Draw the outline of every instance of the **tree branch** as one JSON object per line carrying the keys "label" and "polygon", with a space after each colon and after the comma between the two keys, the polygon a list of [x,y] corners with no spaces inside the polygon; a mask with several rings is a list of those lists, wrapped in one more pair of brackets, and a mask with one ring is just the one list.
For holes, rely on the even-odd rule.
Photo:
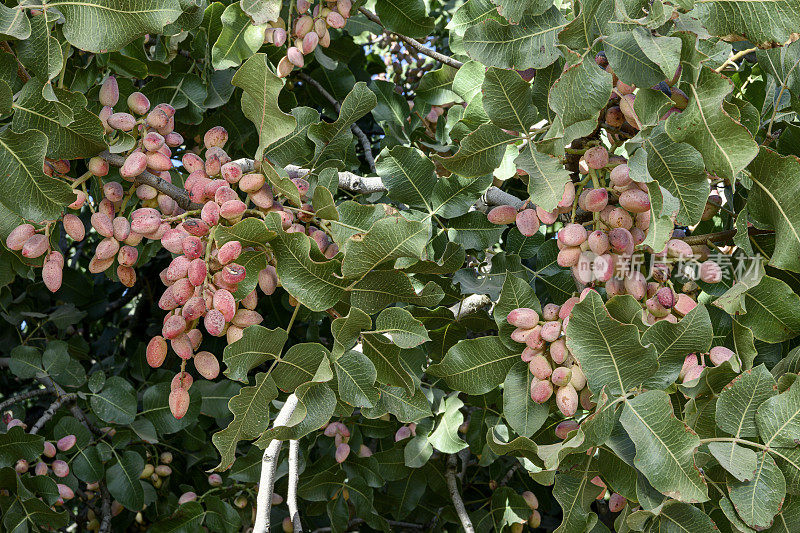
{"label": "tree branch", "polygon": [[[272,496],[274,488],[274,478],[282,442],[278,440],[272,440],[265,450],[262,458],[261,471],[258,491],[255,523],[253,533],[265,533],[270,531],[270,520]],[[298,403],[298,397],[291,393],[276,417],[272,427],[284,426],[293,413]]]}
{"label": "tree branch", "polygon": [[369,20],[378,24],[383,28],[385,33],[389,33],[393,35],[421,53],[430,57],[442,63],[457,69],[464,65],[463,63],[448,56],[435,51],[427,47],[415,39],[390,31],[384,27],[378,16],[363,7],[358,10],[365,15]]}
{"label": "tree branch", "polygon": [[[371,147],[371,143],[368,137],[358,125],[354,123],[350,127],[351,131],[359,140],[364,151],[364,156],[369,166],[371,172],[375,172],[375,162]],[[328,92],[320,83],[303,72],[298,72],[298,77],[316,89],[321,95],[325,99],[333,106],[337,114],[340,114],[341,106],[335,97]]]}
{"label": "tree branch", "polygon": [[457,456],[453,454],[448,456],[445,476],[452,501],[462,525],[463,530],[467,533],[475,533],[475,531],[460,494],[458,487],[458,483],[456,479],[457,461]]}
{"label": "tree branch", "polygon": [[76,399],[77,395],[74,393],[69,393],[58,397],[48,408],[39,419],[38,419],[29,432],[31,434],[36,434],[56,413],[61,406],[65,403]]}
{"label": "tree branch", "polygon": [[298,440],[289,440],[288,475],[287,503],[289,511],[289,515],[292,521],[295,533],[302,533],[302,525],[297,504],[297,490],[299,478],[299,444]]}
{"label": "tree branch", "polygon": [[30,391],[23,393],[21,393],[7,399],[0,403],[0,414],[4,410],[13,405],[24,400],[35,397],[51,393],[49,390],[43,389],[38,389],[36,390]]}
{"label": "tree branch", "polygon": [[[383,192],[387,192],[387,189],[380,177],[374,176],[362,176],[349,172],[339,172],[339,188],[358,194],[369,194]],[[523,205],[523,200],[500,189],[492,185],[483,195],[482,199],[488,206],[506,205],[510,205],[518,209]],[[304,169],[294,165],[288,165],[285,168],[290,178],[304,177],[311,171]],[[246,162],[249,160],[238,160],[237,163],[240,161]]]}
{"label": "tree branch", "polygon": [[[109,533],[112,515],[111,510],[111,497],[103,478],[98,481],[100,487],[102,502],[102,511],[103,515],[98,533]],[[43,384],[47,390],[55,394],[60,398],[67,396],[72,396],[74,400],[78,396],[74,393],[67,394],[63,388],[54,381],[48,375],[41,375],[36,378],[39,382]],[[101,437],[105,435],[100,430],[90,423],[86,415],[83,411],[77,404],[73,404],[70,408],[71,414],[85,427],[92,433]],[[0,367],[4,367],[4,360],[0,359]]]}
{"label": "tree branch", "polygon": [[98,533],[108,533],[110,530],[112,516],[111,503],[111,497],[104,480],[101,480],[99,484],[101,493],[102,503],[101,509],[102,511],[102,519]]}
{"label": "tree branch", "polygon": [[[731,229],[712,233],[688,236],[681,239],[688,244],[693,245],[697,245],[704,244],[709,241],[714,242],[723,242],[733,238],[737,233],[737,229]],[[748,236],[755,236],[775,233],[771,230],[760,230],[751,226],[748,230]]]}
{"label": "tree branch", "polygon": [[518,460],[506,473],[499,483],[499,486],[504,486],[510,482],[514,475],[521,467],[521,464]]}
{"label": "tree branch", "polygon": [[[143,173],[136,177],[136,183],[149,185],[159,191],[165,194],[175,200],[178,206],[186,210],[202,209],[203,205],[192,201],[187,191],[145,170]],[[120,168],[124,163],[125,159],[122,155],[112,154],[108,151],[104,151],[98,155],[112,165]]]}

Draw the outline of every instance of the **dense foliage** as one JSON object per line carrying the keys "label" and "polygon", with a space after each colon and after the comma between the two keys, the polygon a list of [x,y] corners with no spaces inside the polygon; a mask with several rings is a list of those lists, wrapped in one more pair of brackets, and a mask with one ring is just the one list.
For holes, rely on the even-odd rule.
{"label": "dense foliage", "polygon": [[800,532],[800,120],[800,9],[794,0],[324,0],[103,0],[35,2],[6,0],[0,6],[0,413],[0,531],[181,531],[491,531],[554,530],[560,533],[649,531]]}

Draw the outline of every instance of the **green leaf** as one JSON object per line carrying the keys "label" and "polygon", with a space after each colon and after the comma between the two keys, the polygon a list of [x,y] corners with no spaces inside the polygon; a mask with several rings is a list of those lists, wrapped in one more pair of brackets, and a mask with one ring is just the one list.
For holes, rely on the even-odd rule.
{"label": "green leaf", "polygon": [[514,24],[487,18],[483,23],[470,25],[464,33],[463,45],[469,57],[488,66],[521,70],[529,68],[543,68],[553,63],[560,56],[555,45],[558,31],[565,26],[565,19],[558,8],[552,6],[546,11],[537,15],[525,14],[518,23]]}
{"label": "green leaf", "polygon": [[196,501],[191,501],[180,505],[174,515],[165,518],[153,525],[152,529],[153,533],[188,533],[200,529],[206,513],[200,503]]}
{"label": "green leaf", "polygon": [[[678,322],[674,324],[665,320],[657,322],[648,328],[642,335],[641,341],[643,345],[653,344],[658,355],[658,371],[644,383],[645,388],[663,389],[675,382],[678,377],[686,356],[691,353],[707,353],[711,347],[713,336],[713,330],[708,311],[704,305],[698,305]],[[637,301],[637,310],[639,305]]]}
{"label": "green leaf", "polygon": [[453,14],[446,27],[451,33],[459,36],[463,36],[466,30],[474,25],[479,24],[490,19],[501,21],[501,17],[498,15],[497,8],[490,0],[466,0]]}
{"label": "green leaf", "polygon": [[[47,156],[56,159],[73,159],[92,156],[106,147],[103,137],[103,125],[98,117],[86,110],[86,97],[79,93],[72,93],[66,90],[55,88],[55,94],[60,102],[49,102],[42,97],[42,83],[35,79],[25,84],[14,105],[15,111],[13,125],[14,131],[22,133],[32,129],[44,132],[48,139]],[[62,112],[58,109],[66,105],[73,114],[74,120],[67,125],[61,123]]]}
{"label": "green leaf", "polygon": [[683,502],[696,503],[708,500],[706,483],[694,462],[694,452],[700,444],[699,438],[682,422],[675,418],[669,397],[664,391],[650,390],[626,401],[620,420],[626,432],[635,445],[636,450],[635,463],[637,468],[657,490],[669,497]]}
{"label": "green leaf", "polygon": [[533,288],[524,278],[516,275],[506,275],[502,287],[499,298],[493,310],[493,318],[497,326],[500,338],[506,346],[512,349],[521,349],[521,344],[511,339],[510,335],[516,328],[507,322],[506,318],[511,311],[518,308],[531,308],[541,313],[541,305]]}
{"label": "green leaf", "polygon": [[590,510],[590,506],[600,493],[602,489],[589,481],[596,475],[594,471],[590,469],[592,463],[591,456],[579,459],[585,464],[576,464],[569,473],[556,473],[553,489],[553,496],[560,505],[564,511],[562,521],[555,533],[569,533],[575,531],[590,531],[592,527],[597,521],[597,515]]}
{"label": "green leaf", "polygon": [[225,429],[217,432],[212,436],[212,442],[219,452],[221,457],[220,462],[214,469],[218,471],[226,470],[233,464],[236,454],[236,446],[240,440],[253,440],[268,427],[270,404],[278,395],[278,391],[272,378],[267,373],[258,373],[255,378],[255,385],[243,387],[238,394],[230,399],[228,406],[234,417]]}
{"label": "green leaf", "polygon": [[800,272],[800,206],[796,200],[800,191],[800,159],[791,155],[783,157],[768,148],[762,147],[757,156],[749,166],[750,178],[754,184],[748,196],[747,208],[750,219],[756,226],[775,230],[775,247],[768,263],[777,268]]}
{"label": "green leaf", "polygon": [[454,218],[466,214],[474,204],[492,184],[492,175],[487,175],[473,179],[453,175],[446,178],[438,178],[431,198],[432,214],[446,218]]}
{"label": "green leaf", "polygon": [[394,415],[400,422],[405,423],[417,422],[432,415],[429,401],[419,387],[414,389],[413,394],[409,395],[403,388],[380,385],[379,390],[380,396],[378,401],[373,409],[364,409],[362,412],[369,418],[376,418],[388,412]]}
{"label": "green leaf", "polygon": [[232,505],[215,496],[212,496],[205,499],[206,511],[206,524],[210,530],[217,531],[222,531],[226,533],[234,533],[241,530],[241,519],[238,513]]}
{"label": "green leaf", "polygon": [[797,336],[800,331],[800,297],[784,281],[765,275],[758,284],[744,292],[744,302],[747,312],[736,316],[736,321],[753,331],[754,338],[770,343],[782,342]]}
{"label": "green leaf", "polygon": [[258,25],[263,25],[275,21],[279,18],[282,5],[281,0],[241,0],[240,4],[243,11],[252,18],[253,22]]}
{"label": "green leaf", "polygon": [[622,323],[612,318],[605,307],[599,294],[592,290],[585,298],[574,307],[566,330],[568,347],[579,362],[587,377],[590,389],[598,391],[607,386],[610,395],[623,395],[632,388],[642,384],[655,373],[658,365],[656,351],[652,345],[642,346],[637,326]]}
{"label": "green leaf", "polygon": [[376,319],[376,330],[372,332],[387,335],[391,338],[392,343],[402,348],[412,348],[430,340],[427,330],[422,323],[411,315],[407,310],[397,307],[391,307],[383,310]]}
{"label": "green leaf", "polygon": [[395,270],[376,270],[369,273],[351,287],[351,305],[371,314],[377,313],[382,309],[400,302],[416,305],[430,307],[434,306],[440,302],[444,295],[442,288],[433,281],[428,281],[418,293],[408,274]]}
{"label": "green leaf", "polygon": [[379,391],[376,387],[377,372],[373,363],[367,356],[360,352],[353,350],[349,350],[333,361],[337,379],[338,390],[341,400],[355,407],[363,407],[370,408],[375,406],[379,399]]}
{"label": "green leaf", "polygon": [[643,139],[643,147],[647,154],[647,169],[651,177],[657,181],[659,185],[668,190],[681,203],[676,222],[683,225],[692,225],[699,222],[708,198],[709,190],[703,159],[700,153],[687,143],[675,142],[665,133],[663,125],[659,124],[651,134]]}
{"label": "green leaf", "polygon": [[382,150],[376,162],[376,170],[387,189],[389,197],[396,202],[404,203],[412,207],[424,207],[430,212],[430,201],[437,182],[434,163],[424,155],[413,147],[401,146],[396,146],[390,149]]}
{"label": "green leaf", "polygon": [[8,84],[4,81],[0,79],[0,115],[5,115],[11,113],[13,105],[13,94]]}
{"label": "green leaf", "polygon": [[643,244],[650,247],[655,250],[663,250],[671,236],[675,225],[673,221],[679,211],[680,203],[670,192],[656,182],[648,182],[647,187],[651,202],[650,211],[650,225],[647,236]]}
{"label": "green leaf", "polygon": [[540,461],[537,453],[538,449],[537,443],[526,437],[517,437],[512,439],[508,428],[505,425],[499,424],[488,429],[487,434],[486,441],[490,450],[498,455],[508,455],[516,457],[522,457],[530,461],[535,468],[539,468]]}
{"label": "green leaf", "polygon": [[603,40],[605,52],[610,65],[617,76],[626,83],[642,87],[650,87],[666,79],[671,78],[677,68],[682,43],[680,39],[672,37],[653,37],[645,28],[633,28],[633,31],[622,31],[613,34]]}
{"label": "green leaf", "polygon": [[275,232],[268,229],[264,221],[258,218],[253,217],[244,219],[232,226],[221,226],[216,227],[214,236],[216,241],[221,245],[231,241],[239,241],[243,248],[253,247],[256,248],[262,247],[275,236]]}
{"label": "green leaf", "polygon": [[[186,415],[179,420],[174,417],[169,408],[169,395],[171,391],[170,382],[161,382],[147,388],[142,396],[142,414],[144,418],[138,419],[149,421],[160,436],[178,432],[191,426],[196,423],[198,414],[200,413],[202,401],[199,395],[200,388],[193,388],[189,391],[190,395],[190,405]],[[224,412],[224,416],[228,416],[227,403]]]}
{"label": "green leaf", "polygon": [[[744,272],[740,274],[733,285],[713,302],[713,305],[722,309],[729,314],[736,317],[743,315],[747,312],[747,302],[745,296],[746,292],[760,284],[765,275],[765,269],[762,261],[756,261],[753,265]],[[740,325],[744,329],[748,329],[743,326]]]}
{"label": "green leaf", "polygon": [[307,131],[309,126],[319,122],[319,112],[308,107],[301,107],[293,108],[292,114],[295,118],[297,125],[291,133],[269,144],[263,152],[263,156],[275,165],[284,166],[293,163],[302,165],[310,163],[313,158],[313,145],[308,138]]}
{"label": "green leaf", "polygon": [[351,236],[344,247],[344,258],[342,262],[342,273],[345,278],[360,278],[371,271],[384,262],[392,262],[401,257],[408,257],[416,259],[422,258],[428,239],[431,227],[427,224],[399,217],[390,217],[378,221],[365,234],[359,233]]}
{"label": "green leaf", "polygon": [[614,4],[603,0],[583,0],[576,4],[580,8],[575,16],[558,35],[559,42],[572,49],[582,51],[592,47],[596,38],[600,36],[606,29],[607,21],[613,20]]}
{"label": "green leaf", "polygon": [[132,423],[136,415],[137,409],[137,401],[136,394],[131,384],[123,378],[118,376],[112,376],[107,379],[103,389],[100,393],[91,395],[90,403],[95,414],[103,421],[123,425]]}
{"label": "green leaf", "polygon": [[660,511],[653,519],[649,526],[648,531],[680,532],[689,531],[693,533],[713,533],[719,530],[710,517],[702,510],[695,506],[672,500],[668,500],[664,504]]}
{"label": "green leaf", "polygon": [[133,451],[124,451],[116,463],[106,470],[106,483],[110,494],[126,508],[133,511],[141,510],[144,504],[144,490],[139,477],[144,467],[144,461],[140,455]]}
{"label": "green leaf", "polygon": [[424,38],[434,30],[434,18],[427,16],[425,3],[421,0],[377,0],[374,8],[382,23],[388,30],[416,39]]}
{"label": "green leaf", "polygon": [[57,0],[48,4],[48,8],[54,8],[64,15],[65,21],[63,32],[68,42],[79,49],[96,53],[101,53],[118,50],[137,38],[147,34],[161,34],[164,26],[175,21],[182,13],[179,0],[136,0],[122,4],[117,0],[89,0],[78,3],[65,0]]}
{"label": "green leaf", "polygon": [[756,416],[756,420],[761,438],[766,446],[781,447],[795,447],[798,443],[800,432],[800,381],[796,381],[787,391],[764,401],[758,409]]}
{"label": "green leaf", "polygon": [[565,141],[570,141],[575,138],[588,134],[597,126],[597,121],[601,111],[605,108],[612,93],[612,75],[602,69],[590,58],[566,68],[550,89],[548,100],[549,106],[556,114],[564,131]]}
{"label": "green leaf", "polygon": [[526,437],[530,437],[539,430],[547,419],[550,410],[548,404],[536,404],[531,398],[530,393],[533,376],[524,361],[517,361],[509,371],[503,385],[503,415],[511,428],[519,435]]}
{"label": "green leaf", "polygon": [[20,425],[12,428],[5,433],[0,434],[0,468],[12,466],[20,459],[25,459],[31,462],[41,455],[44,449],[44,438],[41,436],[27,433]]}
{"label": "green leaf", "polygon": [[371,111],[377,104],[377,98],[364,82],[357,82],[342,102],[337,119],[331,123],[319,122],[308,127],[308,137],[315,143],[317,150],[315,157],[315,161],[325,161],[322,155],[329,154],[328,159],[333,158],[345,159],[338,153],[331,153],[332,150],[336,150],[339,145],[349,148],[352,140],[351,126],[359,119]]}
{"label": "green leaf", "polygon": [[430,458],[433,452],[433,447],[426,435],[417,435],[408,441],[403,451],[405,467],[414,468],[419,468],[425,465]]}
{"label": "green leaf", "polygon": [[756,453],[750,449],[732,442],[709,442],[708,447],[710,452],[723,468],[740,481],[751,480],[754,478],[757,468],[758,459]]}
{"label": "green leaf", "polygon": [[440,105],[459,100],[457,96],[453,91],[453,84],[457,71],[455,68],[444,65],[438,69],[426,72],[421,78],[416,90],[416,105],[426,104],[433,105]]}
{"label": "green leaf", "polygon": [[284,329],[278,328],[271,330],[257,324],[244,329],[242,338],[235,342],[226,346],[223,353],[223,361],[227,366],[224,373],[228,378],[246,383],[248,379],[247,373],[265,361],[278,358],[288,338],[288,334]]}
{"label": "green leaf", "polygon": [[30,19],[24,13],[22,6],[10,7],[0,3],[0,35],[8,41],[8,38],[21,40],[28,39],[31,33],[31,28]]}
{"label": "green leaf", "polygon": [[0,136],[0,175],[4,176],[4,185],[7,189],[5,194],[0,195],[0,202],[4,207],[26,219],[39,221],[57,219],[66,205],[74,201],[75,195],[67,184],[45,175],[42,169],[48,141],[47,135],[39,131],[31,130],[18,134],[7,128]]}
{"label": "green leaf", "polygon": [[[453,393],[442,399],[443,407],[443,412],[437,417],[438,419],[435,429],[428,437],[430,443],[437,451],[450,454],[455,453],[469,446],[458,435],[458,428],[464,423],[464,417],[460,410],[465,405],[458,397],[458,393]],[[439,409],[442,410],[441,404]]]}
{"label": "green leaf", "polygon": [[753,0],[747,1],[701,0],[696,2],[697,6],[693,13],[712,35],[729,37],[740,36],[752,43],[765,48],[784,44],[800,25],[800,13],[790,0]]}
{"label": "green leaf", "polygon": [[377,372],[377,383],[401,387],[404,387],[410,394],[413,390],[413,379],[405,367],[401,364],[403,352],[399,347],[387,341],[382,335],[372,334],[362,334],[363,352],[373,363]]}
{"label": "green leaf", "polygon": [[433,376],[442,378],[451,389],[475,395],[489,392],[504,381],[510,369],[518,359],[521,350],[513,351],[506,348],[496,335],[471,339],[466,339],[459,342],[448,351],[441,363],[435,364],[428,367],[427,373]]}
{"label": "green leaf", "polygon": [[354,347],[362,331],[368,330],[372,328],[372,320],[365,312],[357,308],[351,308],[348,315],[334,319],[331,323],[331,331],[334,337],[334,344],[333,355],[337,356]]}
{"label": "green leaf", "polygon": [[516,523],[524,523],[530,515],[531,510],[526,501],[519,493],[510,487],[505,486],[493,491],[491,498],[491,516],[495,524],[495,531],[501,531],[504,526],[510,526]]}
{"label": "green leaf", "polygon": [[311,381],[329,381],[333,376],[330,366],[330,353],[322,344],[311,342],[292,345],[283,356],[276,361],[272,370],[272,377],[278,388],[285,392],[292,392],[301,384]]}
{"label": "green leaf", "polygon": [[490,173],[499,165],[505,152],[505,146],[516,139],[495,125],[486,123],[480,126],[461,141],[458,151],[453,155],[448,157],[434,156],[445,168],[461,176],[468,178],[473,178]]}
{"label": "green leaf", "polygon": [[482,250],[491,246],[499,240],[505,228],[504,226],[493,224],[487,219],[485,214],[479,211],[471,211],[459,217],[450,220],[448,223],[447,235],[451,242],[457,243],[465,249]]}
{"label": "green leaf", "polygon": [[547,211],[552,211],[563,198],[565,187],[571,179],[564,166],[558,158],[538,151],[534,143],[527,142],[520,149],[520,155],[514,160],[514,164],[528,174],[528,194],[534,204]]}
{"label": "green leaf", "polygon": [[255,54],[264,42],[264,25],[256,25],[242,9],[239,2],[234,2],[227,7],[221,16],[222,30],[212,48],[212,65],[217,70],[223,70],[233,67],[237,67]]}
{"label": "green leaf", "polygon": [[304,234],[296,233],[286,233],[281,230],[276,239],[271,242],[271,246],[276,257],[277,273],[283,287],[302,304],[313,311],[323,311],[332,307],[341,299],[345,291],[345,283],[338,279],[339,262],[335,260],[320,262],[314,260],[309,257],[311,246],[311,239]]}
{"label": "green leaf", "polygon": [[786,483],[783,475],[768,451],[760,451],[754,477],[748,481],[735,481],[729,483],[729,496],[738,514],[746,524],[759,530],[763,530],[772,525],[774,517],[780,509],[786,494]]}
{"label": "green leaf", "polygon": [[31,17],[30,22],[31,33],[29,38],[19,42],[17,49],[19,59],[33,77],[44,82],[43,95],[47,100],[59,99],[53,93],[53,88],[49,81],[59,75],[63,65],[64,57],[58,40],[50,34],[50,23],[55,21],[58,17],[54,12],[44,11],[41,16]]}
{"label": "green leaf", "polygon": [[36,347],[24,345],[20,345],[13,348],[10,353],[9,368],[14,375],[22,379],[30,379],[35,377],[39,372],[43,372],[42,357],[41,351]]}
{"label": "green leaf", "polygon": [[707,171],[723,178],[732,179],[751,162],[758,153],[758,146],[746,129],[734,120],[723,110],[722,103],[733,87],[732,82],[726,77],[707,68],[703,68],[696,84],[687,85],[685,91],[689,98],[688,107],[681,113],[671,115],[666,122],[666,132],[675,142],[686,142],[702,154]]}
{"label": "green leaf", "polygon": [[202,120],[202,114],[205,109],[205,102],[208,97],[208,91],[204,82],[198,75],[180,72],[175,72],[163,79],[155,79],[151,81],[142,89],[152,102],[169,102],[178,112],[177,119],[185,122],[198,123]]}
{"label": "green leaf", "polygon": [[531,126],[537,119],[538,114],[533,101],[533,93],[531,85],[527,82],[515,71],[490,67],[486,72],[482,86],[483,102],[487,114],[493,123],[501,128],[522,132],[527,132]]}
{"label": "green leaf", "polygon": [[756,415],[757,411],[765,401],[777,394],[777,385],[772,375],[763,364],[741,374],[722,390],[716,404],[716,423],[719,428],[737,438],[750,438],[758,436],[758,429],[756,423]]}
{"label": "green leaf", "polygon": [[297,123],[294,116],[285,114],[278,106],[278,96],[284,84],[284,80],[280,79],[270,69],[267,54],[255,54],[244,62],[233,77],[232,84],[243,90],[241,102],[242,112],[255,124],[259,137],[259,146],[254,159],[261,159],[264,149],[276,141],[292,133]]}

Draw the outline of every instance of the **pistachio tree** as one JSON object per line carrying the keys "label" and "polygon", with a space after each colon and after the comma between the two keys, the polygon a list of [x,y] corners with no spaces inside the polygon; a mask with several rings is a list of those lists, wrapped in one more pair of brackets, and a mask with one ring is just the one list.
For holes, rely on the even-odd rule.
{"label": "pistachio tree", "polygon": [[793,532],[800,530],[800,141],[800,10],[792,0],[366,0],[99,0],[8,1],[0,5],[0,526],[3,531],[358,531]]}

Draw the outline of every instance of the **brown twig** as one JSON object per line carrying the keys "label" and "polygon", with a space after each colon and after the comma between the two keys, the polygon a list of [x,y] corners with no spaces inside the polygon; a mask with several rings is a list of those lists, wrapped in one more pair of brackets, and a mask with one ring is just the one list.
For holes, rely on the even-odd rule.
{"label": "brown twig", "polygon": [[[361,128],[354,123],[350,128],[353,133],[359,140],[364,151],[364,156],[369,166],[371,172],[375,172],[375,163],[371,148],[371,142]],[[325,99],[332,105],[337,113],[340,113],[341,106],[337,99],[324,88],[319,82],[302,72],[298,72],[298,77],[316,89],[320,94]]]}
{"label": "brown twig", "polygon": [[521,462],[516,462],[508,471],[500,481],[498,486],[504,486],[510,482],[516,472],[521,468]]}
{"label": "brown twig", "polygon": [[[203,205],[192,201],[187,191],[170,183],[163,179],[145,170],[143,173],[136,177],[136,182],[142,184],[148,185],[165,194],[175,200],[178,206],[186,210],[202,209]],[[124,164],[125,159],[122,155],[112,154],[107,150],[98,155],[112,165],[120,167]]]}
{"label": "brown twig", "polygon": [[[732,229],[706,234],[688,236],[681,239],[688,244],[693,245],[697,245],[704,244],[709,241],[714,242],[724,242],[730,240],[736,235],[737,231],[736,229]],[[748,230],[748,235],[753,236],[771,234],[775,232],[768,230],[761,230],[751,227]]]}
{"label": "brown twig", "polygon": [[445,476],[450,495],[457,514],[461,522],[463,531],[467,533],[474,533],[475,529],[467,512],[463,500],[459,491],[456,477],[457,463],[457,456],[453,454],[448,456]]}
{"label": "brown twig", "polygon": [[[102,515],[101,525],[98,533],[109,533],[111,521],[111,497],[103,478],[98,481],[100,487],[102,502]],[[45,386],[46,389],[56,394],[59,398],[66,397],[71,397],[76,400],[77,396],[74,392],[67,394],[64,389],[47,375],[39,375],[36,379]],[[71,414],[85,427],[92,433],[102,438],[105,434],[90,422],[81,408],[75,403],[70,408]],[[0,359],[0,367],[4,366],[4,361]]]}
{"label": "brown twig", "polygon": [[51,393],[49,390],[43,389],[38,389],[36,390],[30,391],[16,395],[7,399],[0,403],[0,413],[12,405],[27,399]]}
{"label": "brown twig", "polygon": [[61,406],[65,403],[75,400],[78,396],[74,393],[69,393],[58,397],[48,408],[43,414],[35,423],[29,432],[31,434],[37,434],[42,427],[53,417]]}
{"label": "brown twig", "polygon": [[457,69],[464,65],[463,63],[448,56],[435,51],[427,47],[415,39],[390,31],[384,27],[378,16],[363,7],[358,10],[365,15],[370,21],[374,22],[384,28],[384,32],[393,34],[410,46],[421,53],[430,57],[442,63]]}

